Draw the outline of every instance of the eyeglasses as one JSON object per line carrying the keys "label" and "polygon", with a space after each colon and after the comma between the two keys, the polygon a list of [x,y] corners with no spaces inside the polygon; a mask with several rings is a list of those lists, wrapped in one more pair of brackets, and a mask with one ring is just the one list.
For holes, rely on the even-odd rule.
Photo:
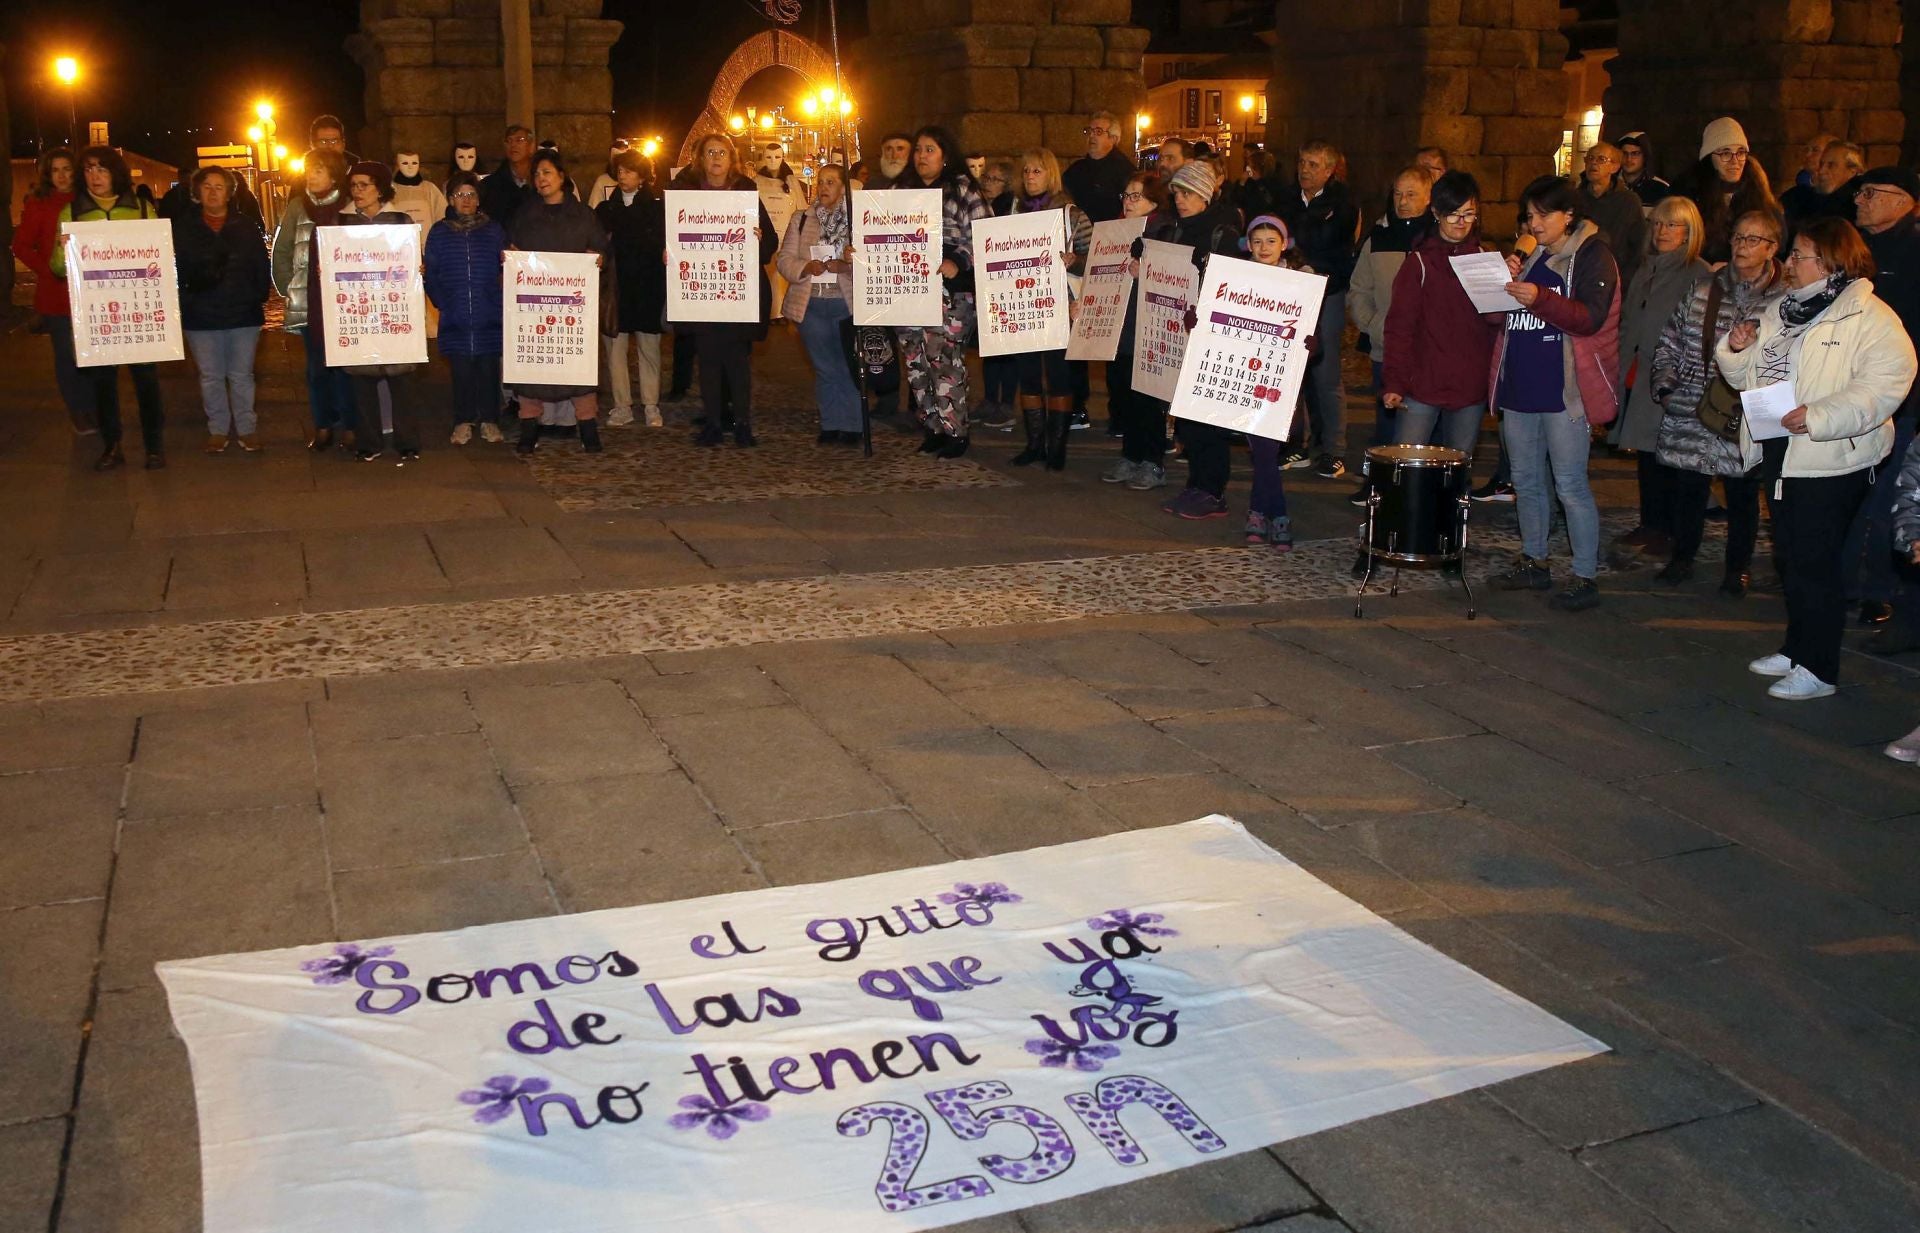
{"label": "eyeglasses", "polygon": [[450,199],[457,200],[470,199],[477,200],[479,195],[478,193],[471,189],[456,190],[452,195]]}
{"label": "eyeglasses", "polygon": [[1662,229],[1685,230],[1689,225],[1683,221],[1663,220],[1655,220],[1652,224],[1653,229],[1658,230]]}
{"label": "eyeglasses", "polygon": [[1112,136],[1114,131],[1105,127],[1087,127],[1082,129],[1083,135]]}
{"label": "eyeglasses", "polygon": [[1598,165],[1612,165],[1619,160],[1607,155],[1588,153],[1583,161],[1589,166]]}
{"label": "eyeglasses", "polygon": [[1127,202],[1138,201],[1146,199],[1146,194],[1139,192],[1131,192],[1121,194],[1121,200]]}
{"label": "eyeglasses", "polygon": [[1736,234],[1731,237],[1731,242],[1733,246],[1756,245],[1777,246],[1778,240],[1768,236],[1748,234]]}
{"label": "eyeglasses", "polygon": [[1820,259],[1817,254],[1809,254],[1791,253],[1785,260],[1785,264],[1791,265],[1802,262],[1813,262],[1818,263]]}
{"label": "eyeglasses", "polygon": [[1877,195],[1896,195],[1907,196],[1901,189],[1871,185],[1863,185],[1854,192],[1855,199],[1870,199]]}
{"label": "eyeglasses", "polygon": [[1722,159],[1742,159],[1748,157],[1750,151],[1746,148],[1736,148],[1730,147],[1715,150],[1710,153],[1712,157]]}
{"label": "eyeglasses", "polygon": [[1464,226],[1477,221],[1479,217],[1477,211],[1463,211],[1442,216],[1445,221],[1456,226]]}

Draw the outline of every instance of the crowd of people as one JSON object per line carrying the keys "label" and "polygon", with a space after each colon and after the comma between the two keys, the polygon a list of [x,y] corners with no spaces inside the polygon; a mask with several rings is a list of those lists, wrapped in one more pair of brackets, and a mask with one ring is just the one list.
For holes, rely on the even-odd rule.
{"label": "crowd of people", "polygon": [[[1668,182],[1642,132],[1591,145],[1576,176],[1544,175],[1524,188],[1511,235],[1483,212],[1480,185],[1437,147],[1414,151],[1370,223],[1333,144],[1308,140],[1283,179],[1261,151],[1231,183],[1211,152],[1173,138],[1138,167],[1122,148],[1123,124],[1105,111],[1088,118],[1085,155],[1065,166],[1044,148],[1001,162],[965,152],[943,127],[884,134],[871,161],[818,167],[809,191],[772,147],[749,169],[729,134],[708,134],[670,182],[640,153],[619,147],[584,195],[558,150],[511,126],[497,167],[483,175],[473,144],[456,146],[444,186],[425,181],[416,150],[379,162],[349,154],[338,119],[315,120],[302,177],[270,238],[232,172],[201,167],[158,204],[134,193],[126,164],[111,148],[47,151],[14,248],[38,276],[35,305],[52,343],[56,384],[77,432],[100,434],[99,470],[124,465],[116,368],[76,368],[58,227],[69,220],[172,219],[184,330],[199,373],[210,453],[259,450],[252,361],[271,289],[285,298],[285,328],[313,340],[326,328],[315,229],[408,221],[423,228],[423,279],[452,381],[452,444],[505,441],[501,419],[517,420],[517,449],[539,449],[542,423],[573,423],[582,449],[600,450],[600,386],[501,386],[501,262],[509,248],[599,256],[610,425],[662,427],[662,334],[673,334],[671,400],[699,373],[698,445],[754,446],[752,354],[774,316],[772,269],[785,286],[778,314],[794,324],[813,368],[821,447],[858,443],[870,394],[855,373],[895,367],[932,459],[962,457],[976,428],[1025,430],[1014,464],[1064,468],[1071,431],[1088,423],[1089,368],[1054,350],[986,360],[977,404],[967,366],[976,323],[972,223],[995,215],[1063,209],[1069,270],[1084,260],[1095,224],[1141,217],[1146,237],[1190,247],[1197,266],[1220,254],[1320,275],[1326,286],[1292,441],[1253,438],[1245,542],[1285,551],[1294,543],[1282,474],[1298,467],[1337,480],[1348,467],[1342,356],[1348,325],[1372,363],[1376,416],[1369,444],[1446,445],[1472,459],[1490,412],[1498,426],[1498,462],[1473,497],[1516,504],[1523,552],[1491,580],[1500,589],[1551,592],[1550,606],[1575,613],[1599,604],[1598,567],[1657,566],[1661,584],[1691,578],[1718,481],[1728,530],[1722,592],[1748,593],[1765,497],[1788,622],[1781,649],[1750,664],[1783,700],[1827,696],[1839,681],[1841,637],[1851,608],[1886,654],[1920,648],[1920,456],[1915,456],[1915,336],[1920,316],[1920,176],[1900,166],[1867,167],[1861,147],[1826,135],[1809,144],[1794,186],[1778,197],[1733,117],[1706,125],[1696,159]],[[794,211],[783,233],[760,211],[758,322],[669,323],[663,188],[788,193]],[[850,193],[894,187],[940,191],[942,321],[930,326],[860,331],[852,324]],[[1146,492],[1166,485],[1169,452],[1179,451],[1186,482],[1161,508],[1186,519],[1225,518],[1234,433],[1170,415],[1169,405],[1132,388],[1137,322],[1130,302],[1115,361],[1106,366],[1107,413],[1119,453],[1100,478]],[[306,349],[311,448],[409,462],[419,457],[422,388],[415,365],[328,366],[312,340]],[[1633,454],[1639,495],[1637,526],[1606,545],[1588,471],[1596,444]],[[1451,258],[1504,249],[1511,309],[1484,313],[1463,287]],[[152,365],[130,365],[148,467],[165,466],[160,393]],[[1775,419],[1742,396],[1784,383],[1794,405]],[[1548,548],[1556,520],[1565,523],[1571,559],[1557,579]]]}

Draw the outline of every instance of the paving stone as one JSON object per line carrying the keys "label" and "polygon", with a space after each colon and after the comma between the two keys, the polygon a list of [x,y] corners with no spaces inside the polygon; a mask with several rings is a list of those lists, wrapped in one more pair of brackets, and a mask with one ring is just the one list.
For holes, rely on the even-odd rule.
{"label": "paving stone", "polygon": [[1573,702],[1560,694],[1524,681],[1509,678],[1498,681],[1459,682],[1428,693],[1434,703],[1596,779],[1612,781],[1708,765],[1715,760],[1688,746],[1656,737],[1627,722]]}
{"label": "paving stone", "polygon": [[427,535],[433,551],[449,581],[456,586],[553,581],[578,579],[582,572],[563,547],[542,527],[513,525],[491,526],[483,523],[469,526],[436,526]]}
{"label": "paving stone", "polygon": [[943,845],[906,809],[897,807],[871,812],[759,827],[743,833],[742,841],[774,885],[789,885],[818,882],[947,862],[953,858]]}
{"label": "paving stone", "polygon": [[274,806],[309,805],[314,801],[313,755],[304,705],[281,704],[239,709],[168,712],[146,716],[141,722],[138,745],[128,786],[127,817],[140,818],[180,813],[205,813]]}
{"label": "paving stone", "polygon": [[1277,1146],[1271,1150],[1354,1229],[1411,1233],[1666,1233],[1665,1229],[1558,1148],[1533,1133],[1481,1093],[1467,1093],[1351,1124]]}
{"label": "paving stone", "polygon": [[657,731],[733,828],[815,817],[825,817],[880,808],[896,803],[891,793],[848,755],[845,750],[796,707],[778,707],[722,714],[684,716],[657,721]]}
{"label": "paving stone", "polygon": [[1424,690],[1401,689],[1334,664],[1296,645],[1247,630],[1218,629],[1197,633],[1165,636],[1169,646],[1205,665],[1222,677],[1243,685],[1291,713],[1306,718],[1337,738],[1367,747],[1480,732],[1481,724],[1424,702]]}
{"label": "paving stone", "polygon": [[1587,1150],[1580,1159],[1600,1177],[1659,1216],[1670,1227],[1696,1233],[1795,1233],[1817,1229],[1843,1229],[1851,1233],[1909,1233],[1920,1226],[1920,1198],[1895,1178],[1865,1162],[1823,1134],[1776,1108],[1762,1106]]}
{"label": "paving stone", "polygon": [[329,699],[309,705],[309,714],[316,745],[324,752],[362,742],[476,731],[478,725],[463,690],[455,687],[427,686],[403,676],[329,682]]}
{"label": "paving stone", "polygon": [[124,765],[131,757],[135,724],[130,716],[52,717],[22,714],[0,717],[0,774],[96,765]]}
{"label": "paving stone", "polygon": [[1208,762],[1129,711],[1081,685],[1070,682],[1055,682],[1025,686],[969,691],[959,697],[962,705],[1023,749],[1052,772],[1076,786],[1121,781],[1165,774],[1211,770]]}
{"label": "paving stone", "polygon": [[103,904],[98,900],[0,912],[0,988],[6,991],[0,1010],[0,1098],[1,1121],[22,1121],[64,1114],[71,1103],[76,1062],[90,998]]}
{"label": "paving stone", "polygon": [[40,1230],[48,1227],[49,1213],[59,1178],[66,1133],[65,1119],[51,1119],[0,1127],[0,1230]]}
{"label": "paving stone", "polygon": [[476,732],[342,745],[323,751],[320,764],[321,794],[326,810],[326,830],[332,865],[335,870],[426,863],[515,852],[528,846],[527,834],[484,738]]}
{"label": "paving stone", "polygon": [[1171,736],[1326,828],[1364,819],[1422,812],[1456,805],[1459,799],[1397,768],[1377,755],[1336,739],[1273,707],[1267,709],[1217,713],[1164,722],[1159,727]]}
{"label": "paving stone", "polygon": [[1344,600],[1338,616],[1290,615],[1282,620],[1257,626],[1259,633],[1297,646],[1367,676],[1399,687],[1418,686],[1461,681],[1487,676],[1487,665],[1452,652],[1448,647],[1389,626],[1353,620]]}
{"label": "paving stone", "polygon": [[764,883],[704,799],[681,771],[529,786],[514,792],[549,879],[565,911],[578,912],[695,897],[761,887]]}
{"label": "paving stone", "polygon": [[767,673],[756,665],[671,674],[628,677],[622,680],[630,695],[648,717],[656,719],[790,704],[791,700]]}
{"label": "paving stone", "polygon": [[672,769],[673,761],[621,687],[611,681],[593,681],[544,686],[481,687],[472,691],[473,705],[508,783],[516,785],[617,774],[658,772]]}
{"label": "paving stone", "polygon": [[900,657],[907,665],[941,691],[950,694],[972,689],[1027,685],[1064,676],[1060,669],[1046,661],[1029,646],[1011,642],[984,642],[962,641],[952,645],[949,631],[950,644],[902,652]]}
{"label": "paving stone", "polygon": [[[1920,810],[1920,777],[1911,766],[1883,757],[1878,750],[1850,749],[1770,719],[1723,704],[1694,710],[1660,711],[1639,717],[1638,723],[1655,732],[1778,782],[1873,818],[1895,817]],[[1770,703],[1775,707],[1804,704]]]}
{"label": "paving stone", "polygon": [[451,586],[425,535],[415,531],[309,535],[302,538],[311,595],[320,598],[446,590]]}
{"label": "paving stone", "polygon": [[251,951],[309,943],[334,936],[319,815],[311,807],[183,816],[125,826],[121,835],[100,978],[103,989],[126,989],[155,982],[154,962]]}
{"label": "paving stone", "polygon": [[1657,709],[1704,705],[1711,697],[1703,690],[1667,679],[1661,671],[1677,664],[1691,663],[1692,659],[1666,659],[1637,662],[1646,678],[1624,672],[1618,662],[1599,661],[1569,652],[1565,647],[1504,630],[1494,630],[1448,639],[1448,648],[1557,694],[1613,716],[1625,716]]}
{"label": "paving stone", "polygon": [[878,654],[859,657],[801,661],[774,668],[774,675],[787,692],[835,738],[854,749],[951,739],[986,731],[983,724],[895,659]]}
{"label": "paving stone", "polygon": [[931,745],[881,749],[871,753],[871,764],[957,857],[978,857],[1089,838],[1122,828],[1086,794],[1072,791],[1004,738],[990,734]]}
{"label": "paving stone", "polygon": [[1242,1233],[1351,1233],[1350,1226],[1328,1217],[1311,1212],[1249,1227]]}
{"label": "paving stone", "polygon": [[[1155,719],[1200,712],[1259,706],[1264,700],[1253,692],[1250,683],[1213,673],[1160,641],[1136,633],[1098,632],[1071,639],[1035,643],[1035,652],[1081,682],[1143,718]],[[1168,633],[1158,637],[1170,641],[1183,635]]]}
{"label": "paving stone", "polygon": [[1252,1221],[1266,1221],[1314,1208],[1318,1201],[1266,1152],[1253,1150],[1215,1160],[1202,1160],[1182,1169],[1023,1211],[1020,1218],[1031,1233],[1151,1233],[1178,1228],[1183,1233],[1209,1233],[1237,1229]]}
{"label": "paving stone", "polygon": [[1665,973],[1610,989],[1608,996],[1667,1038],[1844,1142],[1875,1163],[1920,1184],[1920,1044],[1913,1032],[1796,972],[1757,956],[1741,956],[1683,971]]}
{"label": "paving stone", "polygon": [[[1504,736],[1491,734],[1397,746],[1381,751],[1383,757],[1423,779],[1461,795],[1470,804],[1530,832],[1593,865],[1608,866],[1725,844],[1726,839],[1657,805],[1587,777]],[[1579,802],[1577,811],[1566,807],[1571,800]]]}
{"label": "paving stone", "polygon": [[333,887],[338,907],[338,927],[341,937],[362,939],[455,929],[556,914],[556,906],[531,850],[507,855],[415,865],[348,870],[334,874]]}
{"label": "paving stone", "polygon": [[694,551],[704,563],[715,568],[748,565],[799,563],[817,564],[828,557],[828,549],[806,536],[780,524],[762,511],[755,511],[749,515],[727,520],[710,514],[665,519],[668,528]]}
{"label": "paving stone", "polygon": [[16,606],[16,615],[93,614],[153,612],[161,609],[171,562],[169,554],[146,547],[114,552],[60,556],[57,566],[44,560]]}
{"label": "paving stone", "polygon": [[69,1233],[202,1233],[198,1127],[189,1064],[185,1046],[172,1033],[164,998],[157,985],[147,990],[102,994],[76,1117],[74,1140],[59,1230]]}
{"label": "paving stone", "polygon": [[299,542],[284,537],[225,536],[188,540],[176,548],[163,606],[169,610],[204,608],[249,608],[270,610],[298,604],[307,594],[306,570]]}
{"label": "paving stone", "polygon": [[0,819],[5,819],[7,838],[6,859],[0,862],[0,909],[105,895],[111,866],[124,771],[117,767],[96,767],[0,776]]}

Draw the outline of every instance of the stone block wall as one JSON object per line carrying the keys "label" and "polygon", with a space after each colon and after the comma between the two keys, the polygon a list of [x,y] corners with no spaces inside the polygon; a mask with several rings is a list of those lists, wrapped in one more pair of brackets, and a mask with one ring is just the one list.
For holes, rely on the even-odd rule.
{"label": "stone block wall", "polygon": [[1347,156],[1353,185],[1367,206],[1385,201],[1392,176],[1424,145],[1446,147],[1453,167],[1475,174],[1482,187],[1484,228],[1490,237],[1511,235],[1514,203],[1527,181],[1552,171],[1567,102],[1566,40],[1560,32],[1558,0],[1344,0],[1332,6],[1306,0],[1280,0],[1267,137],[1288,176],[1293,152],[1307,139],[1329,139]]}
{"label": "stone block wall", "polygon": [[1665,174],[1672,177],[1698,158],[1701,131],[1712,118],[1729,114],[1742,122],[1752,150],[1781,191],[1780,178],[1799,168],[1803,143],[1821,131],[1831,132],[1866,146],[1869,165],[1895,161],[1907,127],[1902,109],[1901,15],[1898,0],[1759,0],[1743,6],[1710,5],[1699,0],[1621,0],[1620,55],[1610,65],[1612,84],[1605,97],[1608,134],[1643,128],[1655,142]]}
{"label": "stone block wall", "polygon": [[[419,148],[430,175],[445,176],[453,143],[468,140],[480,148],[483,168],[491,168],[500,159],[506,107],[499,0],[362,0],[360,29],[346,45],[365,73],[367,122],[355,148],[369,157],[386,158],[396,148]],[[536,132],[541,139],[552,139],[589,180],[598,173],[611,137],[612,87],[607,54],[622,32],[622,23],[600,19],[601,0],[531,0]]]}
{"label": "stone block wall", "polygon": [[934,123],[952,128],[964,148],[1002,157],[1041,145],[1068,159],[1085,153],[1084,127],[1091,112],[1110,109],[1128,127],[1147,96],[1140,68],[1149,32],[1130,26],[1130,0],[888,0],[870,6],[871,36],[851,48],[852,77],[861,103],[863,150],[874,151],[882,133]]}

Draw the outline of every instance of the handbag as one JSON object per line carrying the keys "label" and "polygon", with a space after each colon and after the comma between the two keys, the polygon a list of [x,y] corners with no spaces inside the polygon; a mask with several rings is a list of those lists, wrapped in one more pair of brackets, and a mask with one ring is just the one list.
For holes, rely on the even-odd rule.
{"label": "handbag", "polygon": [[1717,277],[1710,282],[1702,331],[1702,350],[1704,370],[1706,375],[1705,386],[1696,414],[1703,426],[1717,437],[1732,443],[1739,442],[1743,415],[1743,405],[1739,396],[1720,373],[1714,359],[1714,337],[1721,298],[1721,288]]}

